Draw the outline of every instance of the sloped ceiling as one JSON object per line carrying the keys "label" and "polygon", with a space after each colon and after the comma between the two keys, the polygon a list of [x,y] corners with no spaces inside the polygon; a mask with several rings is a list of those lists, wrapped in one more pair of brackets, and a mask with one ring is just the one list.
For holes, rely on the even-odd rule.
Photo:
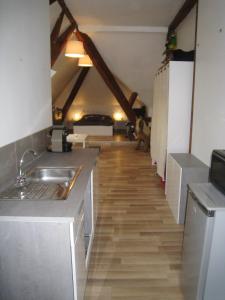
{"label": "sloped ceiling", "polygon": [[132,26],[168,26],[175,15],[184,2],[184,0],[65,0],[72,13],[76,18],[79,25],[99,25]]}
{"label": "sloped ceiling", "polygon": [[62,52],[56,62],[53,68],[56,72],[52,79],[52,95],[53,103],[56,98],[62,91],[68,83],[73,76],[79,71],[79,67],[77,65],[77,60],[66,57],[65,57],[63,52]]}
{"label": "sloped ceiling", "polygon": [[[74,112],[78,112],[82,114],[88,114],[92,113],[103,114],[109,115],[113,117],[113,114],[118,111],[122,113],[124,119],[126,119],[126,115],[124,114],[117,101],[109,89],[104,82],[99,74],[95,68],[91,68],[76,97],[76,99],[73,103],[68,113],[67,118],[69,120],[73,119]],[[65,103],[66,98],[67,99],[74,84],[76,82],[77,76],[75,76],[69,83],[63,91],[57,98],[55,103],[56,107],[62,108]],[[122,82],[118,80],[119,84],[127,98],[129,98],[132,91]],[[135,103],[134,107],[141,107],[142,103],[138,99]]]}
{"label": "sloped ceiling", "polygon": [[[86,32],[90,34],[97,47],[114,74],[128,86],[133,91],[137,91],[145,104],[151,109],[151,100],[153,76],[160,63],[166,36],[166,33],[146,35],[142,33],[138,34],[127,33],[98,33]],[[185,0],[64,0],[80,26],[94,26],[98,25],[107,26],[133,26],[168,26],[171,21],[179,9],[183,4]],[[62,53],[53,67],[57,72],[52,81],[52,86],[53,102],[79,70],[76,60],[66,58]],[[57,2],[50,6],[50,21],[52,30],[60,12],[60,8]],[[70,24],[66,20],[63,22],[62,31]],[[117,44],[118,42],[118,51],[114,51]]]}

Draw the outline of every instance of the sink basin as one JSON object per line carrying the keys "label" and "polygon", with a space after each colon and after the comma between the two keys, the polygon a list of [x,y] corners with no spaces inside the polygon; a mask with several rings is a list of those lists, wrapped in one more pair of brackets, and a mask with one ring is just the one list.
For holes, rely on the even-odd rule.
{"label": "sink basin", "polygon": [[10,187],[4,191],[0,194],[0,200],[66,200],[80,173],[82,167],[37,167],[29,171],[26,175],[26,184],[23,186],[18,186],[14,185]]}
{"label": "sink basin", "polygon": [[72,168],[62,167],[58,168],[52,167],[43,168],[41,167],[37,167],[26,174],[27,179],[28,181],[37,182],[41,181],[45,182],[64,183],[68,183],[73,180],[75,176],[76,178],[77,173],[80,168]]}

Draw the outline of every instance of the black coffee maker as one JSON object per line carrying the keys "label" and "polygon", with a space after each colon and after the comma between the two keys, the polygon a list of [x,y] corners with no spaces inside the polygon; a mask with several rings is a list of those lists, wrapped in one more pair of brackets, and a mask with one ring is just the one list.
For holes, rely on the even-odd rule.
{"label": "black coffee maker", "polygon": [[69,129],[66,127],[62,125],[54,125],[50,131],[51,139],[51,144],[48,149],[49,151],[54,152],[70,152],[72,149],[72,143],[68,142],[67,141],[67,137],[69,133]]}

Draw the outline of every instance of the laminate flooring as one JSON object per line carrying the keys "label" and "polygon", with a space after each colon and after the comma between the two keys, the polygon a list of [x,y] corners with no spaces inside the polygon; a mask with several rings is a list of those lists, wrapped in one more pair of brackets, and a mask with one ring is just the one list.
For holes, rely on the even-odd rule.
{"label": "laminate flooring", "polygon": [[87,139],[88,142],[96,141],[96,142],[100,141],[105,142],[120,142],[129,141],[129,139],[123,134],[115,134],[112,136],[88,136]]}
{"label": "laminate flooring", "polygon": [[87,145],[90,146],[100,145],[105,146],[103,145],[109,146],[128,145],[137,143],[135,141],[131,141],[123,134],[115,134],[112,136],[88,136],[87,139]]}
{"label": "laminate flooring", "polygon": [[100,156],[98,164],[99,180],[98,190],[99,204],[98,219],[89,269],[85,300],[183,300],[180,285],[181,252],[182,244],[183,226],[176,225],[165,198],[164,191],[160,179],[156,174],[156,169],[151,163],[149,154],[135,150],[133,146],[119,146],[117,147],[103,147]]}

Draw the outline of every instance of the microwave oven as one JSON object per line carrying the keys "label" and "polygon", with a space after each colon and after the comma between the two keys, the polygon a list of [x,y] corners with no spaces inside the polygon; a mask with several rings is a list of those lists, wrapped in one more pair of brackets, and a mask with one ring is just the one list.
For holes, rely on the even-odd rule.
{"label": "microwave oven", "polygon": [[214,150],[212,153],[211,161],[211,165],[209,175],[209,181],[218,189],[224,194],[225,194],[225,150]]}

